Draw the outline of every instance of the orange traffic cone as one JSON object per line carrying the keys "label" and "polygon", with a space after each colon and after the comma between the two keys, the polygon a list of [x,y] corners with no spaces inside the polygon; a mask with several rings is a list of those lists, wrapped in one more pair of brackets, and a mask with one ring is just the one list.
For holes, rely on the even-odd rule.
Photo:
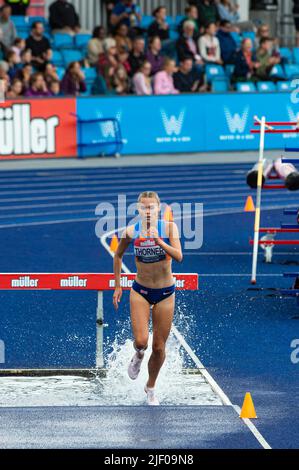
{"label": "orange traffic cone", "polygon": [[172,222],[173,220],[173,213],[171,207],[167,205],[165,209],[163,219],[164,217],[164,221]]}
{"label": "orange traffic cone", "polygon": [[251,395],[248,391],[245,395],[245,396],[241,412],[240,417],[241,418],[247,418],[252,419],[257,418],[257,417],[255,409]]}
{"label": "orange traffic cone", "polygon": [[245,212],[254,212],[255,210],[254,202],[253,201],[252,196],[248,196],[246,202],[244,209]]}
{"label": "orange traffic cone", "polygon": [[114,253],[115,253],[118,247],[119,242],[118,239],[117,235],[115,234],[114,234],[111,241],[110,246],[110,250]]}

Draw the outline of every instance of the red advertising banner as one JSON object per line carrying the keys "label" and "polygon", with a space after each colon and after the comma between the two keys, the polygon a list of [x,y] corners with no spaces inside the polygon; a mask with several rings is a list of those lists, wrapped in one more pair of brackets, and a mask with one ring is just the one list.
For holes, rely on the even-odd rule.
{"label": "red advertising banner", "polygon": [[36,99],[28,100],[8,101],[0,105],[0,160],[40,158],[58,158],[73,157],[77,155],[77,143],[76,118],[72,113],[76,112],[76,98],[68,98],[62,99],[50,98],[48,99]]}

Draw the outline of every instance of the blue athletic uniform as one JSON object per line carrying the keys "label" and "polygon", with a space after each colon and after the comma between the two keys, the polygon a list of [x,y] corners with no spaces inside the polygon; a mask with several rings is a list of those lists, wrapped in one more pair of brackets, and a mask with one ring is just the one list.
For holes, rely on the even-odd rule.
{"label": "blue athletic uniform", "polygon": [[[157,244],[153,238],[140,236],[142,227],[140,220],[134,227],[134,253],[137,260],[143,263],[156,263],[171,257],[166,253],[162,247]],[[148,288],[139,284],[138,282],[134,281],[132,287],[137,292],[145,298],[151,305],[156,304],[174,293],[175,289],[175,284],[161,289]],[[170,244],[169,238],[166,236],[165,227],[165,222],[161,220],[158,220],[157,228],[159,237],[165,241],[165,243]]]}

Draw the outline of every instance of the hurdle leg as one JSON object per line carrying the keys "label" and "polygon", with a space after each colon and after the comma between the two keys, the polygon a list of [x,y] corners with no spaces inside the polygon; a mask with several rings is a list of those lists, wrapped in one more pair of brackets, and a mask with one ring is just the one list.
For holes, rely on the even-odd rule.
{"label": "hurdle leg", "polygon": [[96,327],[96,368],[103,368],[104,366],[103,343],[104,317],[103,319],[104,314],[103,307],[103,293],[102,291],[98,291],[97,298],[97,304]]}

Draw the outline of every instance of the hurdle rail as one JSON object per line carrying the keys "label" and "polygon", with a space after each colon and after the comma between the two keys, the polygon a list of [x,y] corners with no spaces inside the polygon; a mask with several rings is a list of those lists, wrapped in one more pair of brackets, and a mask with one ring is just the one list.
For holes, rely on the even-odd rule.
{"label": "hurdle rail", "polygon": [[[44,376],[57,375],[64,375],[68,374],[89,376],[94,374],[105,375],[103,347],[104,339],[104,329],[105,325],[104,318],[103,291],[111,291],[115,289],[115,277],[113,273],[0,273],[0,291],[35,291],[39,290],[44,291],[70,291],[74,290],[85,291],[97,291],[96,322],[96,367],[85,369],[8,369],[0,369],[0,376],[15,375],[22,375],[29,376],[40,375]],[[175,282],[176,290],[184,290],[193,291],[198,289],[198,273],[174,273],[173,275]],[[121,274],[121,286],[123,290],[130,290],[136,275],[134,272],[129,274]]]}

